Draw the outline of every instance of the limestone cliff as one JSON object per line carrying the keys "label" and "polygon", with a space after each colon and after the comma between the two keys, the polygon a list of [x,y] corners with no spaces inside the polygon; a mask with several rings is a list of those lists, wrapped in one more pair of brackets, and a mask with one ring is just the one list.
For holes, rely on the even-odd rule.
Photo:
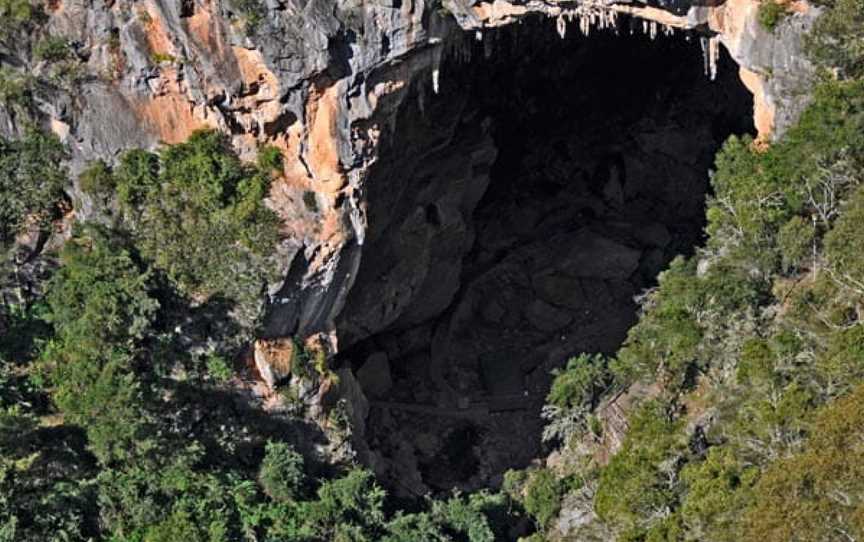
{"label": "limestone cliff", "polygon": [[[641,44],[673,34],[701,44],[703,55],[691,58],[704,81],[739,79],[753,95],[752,120],[765,143],[787,129],[803,106],[810,67],[801,53],[801,36],[817,13],[802,1],[789,4],[790,14],[772,32],[759,25],[757,0],[714,2],[565,1],[383,0],[53,0],[46,3],[47,21],[36,34],[0,46],[0,63],[46,80],[35,88],[35,107],[27,112],[0,107],[0,133],[19,134],[30,118],[54,132],[71,148],[73,173],[94,158],[112,161],[125,149],[182,141],[197,128],[213,128],[229,134],[241,157],[253,159],[260,145],[274,145],[284,153],[284,173],[273,184],[267,202],[283,221],[281,259],[284,281],[270,286],[264,340],[321,335],[331,355],[354,350],[353,363],[370,360],[427,366],[429,389],[419,382],[411,399],[451,406],[473,387],[501,388],[497,396],[523,392],[495,362],[515,349],[495,334],[500,329],[519,329],[512,340],[533,350],[520,369],[531,381],[573,350],[614,350],[635,315],[631,299],[672,256],[697,242],[708,167],[720,138],[730,134],[742,101],[718,87],[703,86],[666,101],[637,86],[607,104],[609,112],[636,107],[601,131],[602,142],[563,131],[557,135],[599,188],[550,197],[533,206],[489,194],[490,172],[508,150],[493,141],[494,123],[477,111],[532,108],[549,112],[548,124],[556,124],[555,112],[504,92],[519,85],[519,73],[539,65],[555,76],[561,57],[543,56],[554,41],[601,34],[607,42],[634,32],[648,36]],[[639,54],[609,44],[622,57],[593,58],[587,48],[559,68],[574,86],[556,86],[546,101],[579,99],[591,78],[577,73],[640,71]],[[49,79],[49,67],[32,53],[39,34],[61,36],[71,43],[81,72],[69,85]],[[409,493],[427,489],[417,476],[420,450],[381,456],[371,452],[367,460],[395,478],[406,477]],[[487,460],[474,482],[482,487],[512,456]],[[554,158],[539,138],[531,148],[538,168],[548,167]],[[682,53],[661,68],[688,85],[703,85],[675,66]],[[573,235],[560,235],[540,219],[551,216],[576,227]],[[479,84],[468,81],[472,58],[485,62]],[[88,218],[88,197],[69,187],[81,203],[77,219]],[[380,390],[390,375],[371,374],[368,390]],[[378,420],[379,433],[388,433],[395,422]],[[503,440],[511,426],[487,433]],[[602,318],[588,311],[593,305],[608,309]],[[492,371],[499,371],[496,382],[481,382]],[[523,422],[536,432],[536,415]],[[611,140],[615,132],[627,133],[629,139]],[[524,291],[532,292],[529,303],[520,304]],[[734,62],[720,61],[722,47]]]}

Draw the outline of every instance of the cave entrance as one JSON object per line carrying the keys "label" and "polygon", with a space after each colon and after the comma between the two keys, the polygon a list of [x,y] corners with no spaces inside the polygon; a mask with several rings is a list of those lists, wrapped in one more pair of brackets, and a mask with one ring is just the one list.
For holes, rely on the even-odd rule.
{"label": "cave entrance", "polygon": [[637,318],[635,299],[676,255],[690,253],[702,241],[704,206],[714,154],[730,134],[753,133],[751,96],[739,80],[737,67],[724,51],[715,81],[705,76],[699,36],[681,34],[653,39],[620,25],[618,31],[559,38],[549,20],[528,20],[459,46],[442,65],[436,94],[429,77],[413,82],[393,122],[383,123],[379,159],[367,177],[368,230],[358,275],[337,325],[344,364],[351,363],[371,404],[360,455],[396,494],[415,495],[457,487],[468,490],[497,485],[505,469],[523,467],[542,453],[540,408],[552,378],[549,372],[580,352],[613,353]]}

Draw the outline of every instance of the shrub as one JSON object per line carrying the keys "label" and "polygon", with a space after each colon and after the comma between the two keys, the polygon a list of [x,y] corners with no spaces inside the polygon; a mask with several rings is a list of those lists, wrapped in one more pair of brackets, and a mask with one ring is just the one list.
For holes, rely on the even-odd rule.
{"label": "shrub", "polygon": [[302,495],[305,479],[303,468],[304,462],[302,457],[288,443],[272,442],[267,443],[264,458],[261,465],[258,479],[266,494],[273,499],[279,501],[293,501]]}
{"label": "shrub", "polygon": [[267,172],[280,172],[283,167],[283,156],[281,150],[277,147],[270,145],[259,148],[257,160],[258,165],[261,170]]}
{"label": "shrub", "polygon": [[105,460],[115,457],[128,457],[144,420],[141,395],[142,391],[136,370],[135,341],[143,338],[154,319],[159,303],[150,296],[150,277],[120,241],[101,231],[92,228],[86,235],[80,235],[67,242],[62,255],[63,265],[49,283],[47,298],[49,309],[48,320],[53,324],[56,336],[42,353],[40,363],[54,387],[53,396],[57,405],[69,420],[87,428],[90,444],[97,456]]}
{"label": "shrub", "polygon": [[19,141],[10,141],[0,137],[0,246],[9,245],[29,222],[43,228],[47,226],[56,213],[63,194],[63,188],[67,180],[66,171],[62,164],[67,156],[67,151],[56,137],[31,130]]}
{"label": "shrub", "polygon": [[864,0],[832,0],[826,3],[831,7],[816,22],[812,30],[806,37],[807,52],[822,66],[839,70],[841,77],[851,79],[864,76],[864,15]]}
{"label": "shrub", "polygon": [[547,403],[565,408],[584,407],[592,410],[596,405],[597,399],[604,388],[607,380],[606,361],[602,355],[590,354],[582,354],[567,361],[566,369],[552,371],[555,378],[547,398]]}
{"label": "shrub", "polygon": [[37,20],[41,12],[30,0],[0,0],[0,39],[4,38],[21,28]]}
{"label": "shrub", "polygon": [[110,168],[101,160],[91,162],[79,176],[79,184],[83,192],[95,195],[106,195],[111,193],[116,187],[116,181]]}
{"label": "shrub", "polygon": [[656,400],[648,402],[631,416],[629,430],[621,449],[601,471],[594,502],[597,513],[605,521],[622,531],[635,529],[646,530],[651,527],[651,521],[663,517],[676,506],[679,488],[678,471],[678,461],[686,448],[681,433],[682,423],[671,418],[668,405]]}
{"label": "shrub", "polygon": [[763,27],[768,30],[774,30],[787,14],[786,7],[774,0],[762,0],[759,5],[758,14],[758,20]]}
{"label": "shrub", "polygon": [[4,66],[0,68],[0,102],[11,108],[27,108],[31,103],[31,93],[32,79],[10,68]]}
{"label": "shrub", "polygon": [[553,518],[555,518],[560,510],[563,487],[552,472],[547,469],[539,469],[529,474],[525,487],[522,502],[526,512],[532,516],[540,528],[545,528]]}
{"label": "shrub", "polygon": [[815,239],[814,225],[798,215],[788,221],[779,231],[777,240],[783,268],[787,272],[803,268],[808,264],[813,265],[813,255]]}
{"label": "shrub", "polygon": [[837,280],[857,295],[864,296],[864,258],[860,255],[864,254],[864,232],[861,227],[864,216],[864,189],[859,188],[855,193],[834,226],[825,236],[825,253],[826,259]]}
{"label": "shrub", "polygon": [[34,49],[34,55],[36,59],[45,61],[51,63],[66,60],[70,55],[69,45],[65,38],[59,37],[49,36],[38,42]]}

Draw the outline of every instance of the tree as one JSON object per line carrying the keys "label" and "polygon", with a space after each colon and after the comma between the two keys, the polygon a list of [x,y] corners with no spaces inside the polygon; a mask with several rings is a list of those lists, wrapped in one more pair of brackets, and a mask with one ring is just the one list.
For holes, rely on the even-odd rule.
{"label": "tree", "polygon": [[17,235],[30,225],[44,229],[55,216],[60,202],[63,196],[63,188],[67,181],[66,171],[62,165],[67,155],[66,149],[54,135],[46,135],[34,130],[29,130],[23,139],[10,141],[0,137],[0,247],[5,247],[11,244]]}
{"label": "tree", "polygon": [[265,449],[265,456],[260,467],[259,480],[266,494],[271,498],[277,501],[293,501],[301,495],[305,481],[305,475],[303,471],[303,457],[295,451],[291,445],[281,442],[268,442]]}

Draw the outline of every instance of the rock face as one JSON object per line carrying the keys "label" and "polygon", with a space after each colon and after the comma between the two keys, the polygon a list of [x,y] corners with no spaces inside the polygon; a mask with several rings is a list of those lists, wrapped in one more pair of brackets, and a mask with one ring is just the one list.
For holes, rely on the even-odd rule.
{"label": "rock face", "polygon": [[[74,173],[95,157],[113,161],[125,149],[181,141],[197,128],[225,131],[243,157],[253,159],[260,144],[274,145],[284,153],[284,173],[273,185],[267,202],[284,221],[284,239],[278,248],[283,282],[271,285],[264,332],[253,350],[260,375],[272,386],[291,371],[290,337],[326,336],[345,367],[359,369],[352,395],[374,397],[370,406],[351,410],[353,418],[370,418],[363,437],[371,443],[377,471],[409,493],[429,490],[429,479],[471,487],[488,484],[507,466],[523,463],[539,452],[539,441],[512,446],[514,428],[533,436],[538,430],[535,399],[544,393],[549,370],[575,351],[614,351],[636,315],[632,297],[649,284],[669,259],[698,242],[711,156],[724,136],[748,131],[750,118],[766,142],[784,131],[803,107],[809,68],[801,53],[801,36],[817,13],[802,2],[772,33],[758,25],[757,0],[729,0],[717,3],[605,1],[584,2],[477,0],[424,1],[176,0],[57,0],[47,3],[48,23],[40,32],[68,39],[86,76],[39,86],[31,112],[0,106],[0,134],[19,135],[31,117],[70,146]],[[39,33],[0,46],[0,64],[45,77],[49,68],[30,54]],[[375,407],[384,398],[455,412],[454,416]],[[242,9],[257,5],[258,22]],[[72,186],[74,200],[87,200]],[[86,204],[76,218],[87,219]],[[492,450],[481,457],[470,450]]]}
{"label": "rock face", "polygon": [[254,349],[254,361],[261,378],[270,388],[274,388],[279,381],[290,376],[297,356],[297,348],[292,338],[279,338],[271,340],[260,339],[255,342]]}

